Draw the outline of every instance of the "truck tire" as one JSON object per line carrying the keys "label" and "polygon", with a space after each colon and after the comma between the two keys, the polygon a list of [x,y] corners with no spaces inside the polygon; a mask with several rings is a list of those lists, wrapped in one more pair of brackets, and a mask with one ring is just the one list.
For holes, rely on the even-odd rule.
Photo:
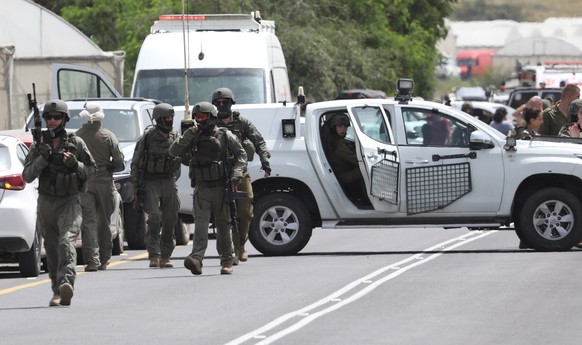
{"label": "truck tire", "polygon": [[137,209],[133,207],[132,203],[124,203],[124,225],[125,237],[129,249],[134,250],[138,250],[145,249],[145,244],[146,224],[147,216],[141,207]]}
{"label": "truck tire", "polygon": [[307,209],[299,199],[294,196],[287,193],[268,194],[256,201],[254,207],[254,216],[250,224],[249,239],[252,244],[258,251],[267,256],[273,256],[294,255],[301,251],[309,241],[313,229],[311,216]]}
{"label": "truck tire", "polygon": [[39,231],[37,229],[31,248],[26,252],[20,253],[18,258],[19,260],[19,265],[20,275],[23,277],[36,277],[40,274],[41,268],[41,236]]}
{"label": "truck tire", "polygon": [[184,245],[188,244],[190,238],[190,234],[189,227],[184,223],[182,219],[179,218],[176,224],[175,229],[175,235],[176,245]]}
{"label": "truck tire", "polygon": [[573,246],[579,243],[582,237],[582,202],[567,190],[560,188],[544,188],[532,194],[524,204],[519,217],[519,225],[518,234],[531,248],[542,251],[563,251],[571,249]]}

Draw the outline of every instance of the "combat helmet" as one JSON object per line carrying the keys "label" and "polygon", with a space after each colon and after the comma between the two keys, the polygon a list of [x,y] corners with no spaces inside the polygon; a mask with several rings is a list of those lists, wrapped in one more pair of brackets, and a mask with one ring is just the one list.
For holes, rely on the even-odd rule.
{"label": "combat helmet", "polygon": [[[214,90],[212,96],[212,104],[217,107],[218,111],[218,118],[226,118],[232,116],[231,106],[236,103],[234,93],[228,88],[219,88]],[[226,105],[225,103],[218,104],[217,99],[227,99]]]}
{"label": "combat helmet", "polygon": [[341,113],[333,116],[329,121],[330,126],[334,127],[338,125],[345,125],[349,127],[350,126],[350,122],[349,117],[345,114]]}
{"label": "combat helmet", "polygon": [[202,113],[204,114],[208,114],[208,118],[205,120],[198,123],[198,124],[202,130],[207,129],[205,128],[210,128],[216,124],[218,111],[216,107],[212,103],[208,102],[197,102],[193,107],[192,114]]}
{"label": "combat helmet", "polygon": [[[162,131],[167,133],[172,129],[173,125],[173,118],[175,114],[173,106],[167,103],[160,103],[155,106],[153,110],[153,118],[156,123],[156,127]],[[172,117],[172,120],[166,120],[165,117]]]}
{"label": "combat helmet", "polygon": [[43,107],[42,117],[47,121],[47,115],[53,113],[58,113],[63,115],[63,120],[59,126],[53,129],[56,134],[64,132],[65,125],[70,119],[70,117],[67,104],[63,101],[58,99],[53,99],[46,102]]}

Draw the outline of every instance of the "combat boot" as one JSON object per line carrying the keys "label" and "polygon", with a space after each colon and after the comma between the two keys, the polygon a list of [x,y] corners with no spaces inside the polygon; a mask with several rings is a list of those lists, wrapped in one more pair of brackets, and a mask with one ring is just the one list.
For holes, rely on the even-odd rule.
{"label": "combat boot", "polygon": [[101,264],[98,268],[98,270],[106,270],[110,262],[109,261],[105,261],[107,262]]}
{"label": "combat boot", "polygon": [[155,268],[160,267],[159,262],[159,258],[157,257],[153,257],[155,258],[150,258],[150,260],[149,267],[151,268]]}
{"label": "combat boot", "polygon": [[238,259],[242,262],[246,262],[248,259],[248,252],[243,248],[239,253]]}
{"label": "combat boot", "polygon": [[71,300],[74,294],[73,286],[71,284],[67,283],[63,283],[59,288],[60,301],[60,305],[67,306],[71,305]]}
{"label": "combat boot", "polygon": [[190,256],[187,256],[184,261],[184,267],[191,271],[191,273],[195,275],[199,275],[202,274],[202,262],[198,259],[194,257]]}
{"label": "combat boot", "polygon": [[231,263],[225,264],[227,263],[223,264],[222,265],[221,269],[220,274],[225,275],[229,275],[233,273],[233,266]]}
{"label": "combat boot", "polygon": [[58,294],[54,294],[50,300],[49,302],[49,306],[60,306],[61,298]]}
{"label": "combat boot", "polygon": [[90,262],[85,266],[84,271],[87,272],[96,272],[98,270],[98,266],[97,264],[93,262]]}
{"label": "combat boot", "polygon": [[171,263],[169,258],[162,257],[161,259],[160,257],[159,266],[161,268],[172,268],[173,266],[173,264]]}

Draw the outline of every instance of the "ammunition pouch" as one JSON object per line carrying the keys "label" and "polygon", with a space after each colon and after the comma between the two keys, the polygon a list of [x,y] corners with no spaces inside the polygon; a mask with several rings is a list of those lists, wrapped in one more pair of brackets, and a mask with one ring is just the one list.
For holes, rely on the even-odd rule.
{"label": "ammunition pouch", "polygon": [[207,161],[203,162],[195,161],[191,161],[190,164],[189,176],[191,179],[191,183],[193,187],[198,183],[202,182],[204,185],[208,186],[208,182],[221,181],[219,182],[223,183],[225,177],[224,172],[223,161]]}

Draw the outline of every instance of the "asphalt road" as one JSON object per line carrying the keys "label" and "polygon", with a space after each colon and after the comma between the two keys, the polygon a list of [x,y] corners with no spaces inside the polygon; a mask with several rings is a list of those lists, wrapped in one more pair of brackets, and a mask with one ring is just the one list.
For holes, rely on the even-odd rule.
{"label": "asphalt road", "polygon": [[128,251],[122,256],[118,256],[106,272],[85,273],[80,266],[71,307],[47,307],[51,294],[47,273],[33,279],[20,278],[10,267],[0,267],[0,333],[3,344],[37,344],[49,340],[64,344],[378,344],[580,344],[578,329],[582,324],[582,293],[581,252],[543,253],[517,249],[518,239],[512,231],[471,232],[464,229],[318,230],[300,255],[289,257],[264,257],[251,248],[249,261],[236,266],[233,276],[221,276],[218,258],[212,240],[201,276],[194,276],[181,265],[191,246],[177,246],[172,259],[175,267],[170,269],[149,269],[146,251]]}

